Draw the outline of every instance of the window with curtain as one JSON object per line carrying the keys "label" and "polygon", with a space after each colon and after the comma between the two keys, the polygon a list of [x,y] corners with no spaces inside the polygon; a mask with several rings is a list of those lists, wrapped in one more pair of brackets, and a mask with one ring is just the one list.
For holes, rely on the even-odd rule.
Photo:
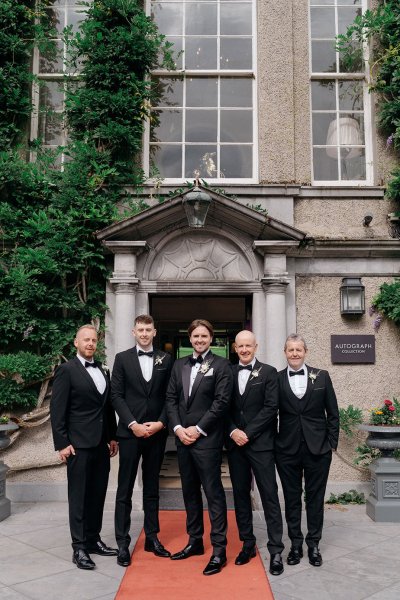
{"label": "window with curtain", "polygon": [[313,182],[319,184],[336,182],[348,185],[354,184],[371,183],[371,146],[368,139],[370,131],[369,116],[369,96],[366,86],[364,61],[362,57],[363,48],[359,48],[359,58],[350,67],[335,49],[337,35],[345,33],[348,27],[365,8],[363,0],[310,0],[311,78],[312,135],[313,155]]}
{"label": "window with curtain", "polygon": [[149,6],[151,14],[159,29],[174,45],[176,71],[160,71],[153,74],[159,86],[160,98],[158,105],[154,107],[148,134],[148,151],[146,167],[150,175],[168,180],[184,180],[198,177],[210,180],[243,180],[253,181],[256,173],[255,148],[255,95],[254,0],[153,0]]}

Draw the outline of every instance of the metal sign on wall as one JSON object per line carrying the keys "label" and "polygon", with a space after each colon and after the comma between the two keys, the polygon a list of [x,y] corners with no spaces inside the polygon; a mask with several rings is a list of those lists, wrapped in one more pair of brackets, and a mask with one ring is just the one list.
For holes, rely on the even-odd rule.
{"label": "metal sign on wall", "polygon": [[332,363],[375,363],[375,335],[331,335],[331,359]]}

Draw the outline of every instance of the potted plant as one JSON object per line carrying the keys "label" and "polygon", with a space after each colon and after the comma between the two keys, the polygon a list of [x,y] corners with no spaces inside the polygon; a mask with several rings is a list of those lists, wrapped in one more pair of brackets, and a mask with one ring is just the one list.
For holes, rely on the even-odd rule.
{"label": "potted plant", "polygon": [[[10,501],[6,496],[6,474],[9,468],[0,459],[0,522],[10,515],[11,510]],[[10,419],[8,415],[0,416],[0,450],[7,448],[11,442],[9,436],[10,433],[18,429],[18,425]]]}
{"label": "potted plant", "polygon": [[380,407],[375,408],[370,411],[369,424],[360,424],[358,429],[369,432],[365,443],[371,448],[378,449],[381,453],[379,457],[372,462],[370,466],[372,490],[367,500],[367,513],[374,521],[385,522],[400,522],[400,463],[396,458],[395,454],[400,448],[400,402],[394,397],[393,400],[385,399]]}

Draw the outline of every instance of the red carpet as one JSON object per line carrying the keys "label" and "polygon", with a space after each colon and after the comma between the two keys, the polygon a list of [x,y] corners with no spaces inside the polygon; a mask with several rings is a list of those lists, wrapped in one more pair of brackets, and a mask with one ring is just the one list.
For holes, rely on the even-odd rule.
{"label": "red carpet", "polygon": [[[204,538],[205,556],[194,556],[182,561],[172,561],[144,551],[144,531],[140,535],[132,556],[132,564],[127,569],[122,581],[115,600],[175,600],[182,597],[193,600],[273,600],[273,595],[259,554],[246,565],[236,566],[234,561],[242,545],[239,540],[233,511],[228,511],[229,524],[227,554],[228,563],[221,573],[211,576],[204,576],[202,572],[212,554],[209,537],[209,523],[208,514],[205,514],[205,533]],[[160,516],[161,531],[159,535],[160,540],[171,553],[179,551],[186,545],[188,537],[186,533],[184,511],[161,511]]]}

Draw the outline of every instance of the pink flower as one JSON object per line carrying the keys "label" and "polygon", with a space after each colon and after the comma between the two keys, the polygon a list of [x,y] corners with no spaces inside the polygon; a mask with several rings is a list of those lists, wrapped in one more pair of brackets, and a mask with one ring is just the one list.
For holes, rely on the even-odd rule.
{"label": "pink flower", "polygon": [[389,411],[391,411],[391,412],[395,411],[395,407],[393,405],[389,405],[391,406],[388,406]]}
{"label": "pink flower", "polygon": [[386,399],[385,401],[384,399],[384,404],[389,407],[392,406],[392,401],[388,399]]}

